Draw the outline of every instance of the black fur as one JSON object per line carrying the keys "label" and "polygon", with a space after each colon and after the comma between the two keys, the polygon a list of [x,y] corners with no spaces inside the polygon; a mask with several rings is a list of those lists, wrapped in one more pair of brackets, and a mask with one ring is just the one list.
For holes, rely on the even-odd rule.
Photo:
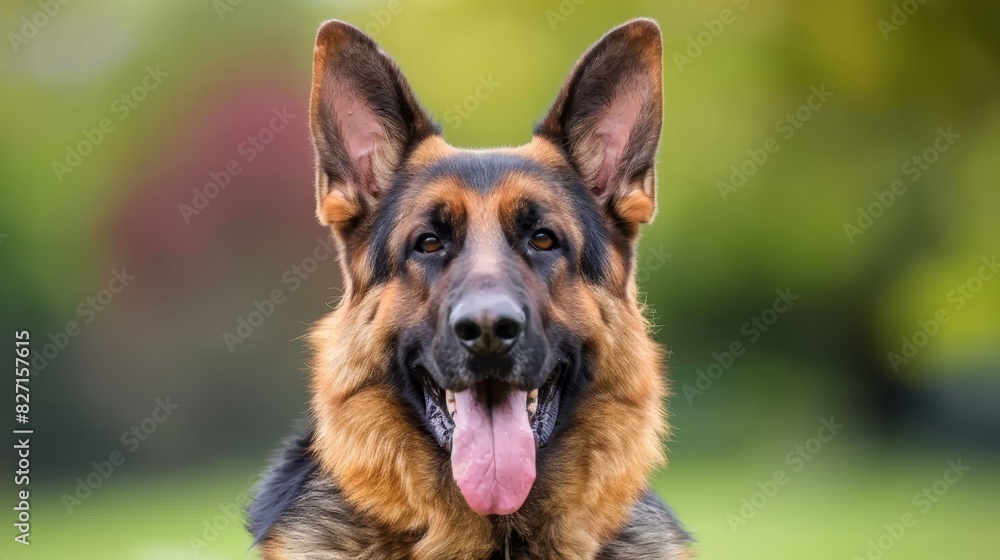
{"label": "black fur", "polygon": [[419,174],[400,173],[382,196],[367,227],[367,236],[369,240],[369,259],[372,265],[371,285],[388,282],[397,268],[394,264],[404,256],[401,248],[390,247],[389,242],[406,190],[444,176],[457,176],[464,183],[482,193],[488,192],[506,173],[517,172],[531,174],[563,192],[570,200],[586,239],[584,246],[577,249],[581,252],[581,272],[588,281],[598,283],[607,281],[609,261],[608,251],[611,247],[623,253],[624,262],[631,262],[631,247],[628,240],[617,231],[609,228],[600,208],[573,170],[546,168],[526,158],[511,154],[485,152],[456,154],[438,161]]}
{"label": "black fur", "polygon": [[[400,173],[394,179],[392,184],[377,205],[377,209],[370,221],[367,231],[369,260],[371,264],[371,285],[378,285],[389,281],[392,277],[395,268],[392,248],[389,243],[394,227],[395,220],[399,213],[402,196],[411,179],[407,174]],[[358,298],[363,294],[359,293]]]}
{"label": "black fur", "polygon": [[487,193],[503,178],[510,172],[521,172],[533,175],[539,175],[544,171],[540,165],[525,157],[509,153],[495,152],[462,152],[437,161],[430,165],[420,176],[421,182],[430,182],[442,177],[451,176],[459,178],[465,183],[481,193]]}
{"label": "black fur", "polygon": [[290,438],[284,448],[274,460],[262,479],[257,492],[256,500],[249,505],[247,513],[247,527],[253,536],[255,545],[263,541],[271,528],[277,522],[283,513],[290,508],[296,499],[300,495],[307,480],[315,474],[317,465],[311,454],[312,435],[311,431],[302,436]]}
{"label": "black fur", "polygon": [[604,545],[598,554],[596,560],[616,560],[620,559],[641,560],[660,560],[674,557],[690,547],[694,539],[687,533],[671,508],[657,496],[648,490],[634,507],[627,525],[621,530],[615,539]]}

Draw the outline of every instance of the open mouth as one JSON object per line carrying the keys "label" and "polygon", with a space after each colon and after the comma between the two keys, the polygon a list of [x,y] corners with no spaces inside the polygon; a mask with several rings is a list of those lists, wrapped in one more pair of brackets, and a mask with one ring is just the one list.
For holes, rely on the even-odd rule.
{"label": "open mouth", "polygon": [[462,391],[452,392],[437,385],[425,371],[423,377],[426,422],[438,443],[451,454],[452,469],[455,480],[471,508],[481,515],[506,515],[518,510],[526,498],[535,478],[535,450],[546,444],[554,429],[558,415],[562,381],[567,365],[560,362],[541,387],[528,391],[494,379],[479,382]]}

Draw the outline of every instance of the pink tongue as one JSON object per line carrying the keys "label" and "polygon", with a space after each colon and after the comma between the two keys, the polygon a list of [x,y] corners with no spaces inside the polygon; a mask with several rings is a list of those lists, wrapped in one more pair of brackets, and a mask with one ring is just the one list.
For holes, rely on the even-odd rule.
{"label": "pink tongue", "polygon": [[481,515],[505,515],[517,511],[526,499],[535,478],[535,444],[527,413],[527,392],[509,390],[504,398],[489,408],[485,391],[474,387],[455,394],[456,405],[455,422],[451,457],[453,476],[471,509]]}

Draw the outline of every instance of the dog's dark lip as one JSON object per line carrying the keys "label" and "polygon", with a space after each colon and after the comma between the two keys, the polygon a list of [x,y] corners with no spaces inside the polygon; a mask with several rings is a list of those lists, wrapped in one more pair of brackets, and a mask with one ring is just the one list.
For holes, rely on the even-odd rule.
{"label": "dog's dark lip", "polygon": [[[571,371],[571,365],[568,360],[559,359],[545,382],[538,389],[536,410],[529,420],[536,442],[536,447],[541,448],[547,444],[554,430],[559,414],[559,407],[567,376],[567,372]],[[454,420],[448,411],[446,390],[436,383],[426,368],[418,361],[412,361],[411,370],[419,377],[424,399],[424,419],[430,433],[444,450],[450,452],[452,435],[455,427]]]}
{"label": "dog's dark lip", "polygon": [[567,362],[560,359],[544,384],[538,389],[537,402],[537,408],[531,420],[531,427],[535,435],[536,447],[542,447],[548,443],[558,419],[562,394],[565,387],[565,381],[572,366]]}
{"label": "dog's dark lip", "polygon": [[423,417],[427,429],[442,448],[450,452],[452,436],[455,426],[454,421],[448,413],[445,398],[445,390],[435,383],[426,369],[418,363],[414,362],[411,369],[417,377],[422,391],[424,404]]}

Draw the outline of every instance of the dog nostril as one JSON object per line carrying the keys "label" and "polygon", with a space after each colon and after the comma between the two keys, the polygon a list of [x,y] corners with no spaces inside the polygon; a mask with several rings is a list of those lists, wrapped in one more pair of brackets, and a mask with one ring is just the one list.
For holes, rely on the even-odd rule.
{"label": "dog nostril", "polygon": [[454,327],[454,331],[461,340],[468,342],[472,342],[478,339],[482,333],[478,325],[474,322],[470,320],[458,322]]}
{"label": "dog nostril", "polygon": [[473,354],[482,357],[506,353],[514,346],[525,328],[525,312],[519,308],[514,299],[506,294],[487,293],[475,293],[465,296],[449,311],[448,322],[455,340]]}
{"label": "dog nostril", "polygon": [[493,325],[493,334],[498,338],[502,340],[509,341],[515,338],[520,333],[521,327],[517,321],[507,318],[501,318]]}

